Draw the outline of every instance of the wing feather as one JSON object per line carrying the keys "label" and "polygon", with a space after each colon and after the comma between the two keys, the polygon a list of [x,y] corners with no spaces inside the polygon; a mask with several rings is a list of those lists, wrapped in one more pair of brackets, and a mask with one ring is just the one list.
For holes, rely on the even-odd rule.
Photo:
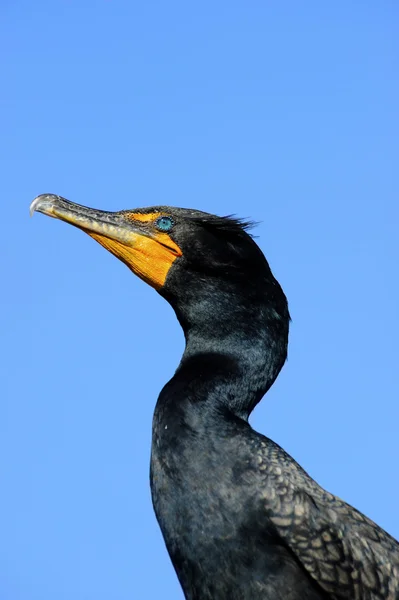
{"label": "wing feather", "polygon": [[264,477],[260,499],[263,512],[273,524],[279,536],[294,554],[307,572],[334,600],[399,600],[399,543],[372,521],[352,507],[323,489],[289,456],[279,446],[268,440],[260,442],[258,437],[256,457],[258,470]]}

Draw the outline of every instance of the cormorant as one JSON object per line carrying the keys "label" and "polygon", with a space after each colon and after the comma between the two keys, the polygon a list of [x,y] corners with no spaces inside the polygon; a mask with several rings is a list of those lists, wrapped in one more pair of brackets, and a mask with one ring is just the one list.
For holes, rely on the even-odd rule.
{"label": "cormorant", "polygon": [[152,286],[171,304],[184,331],[186,344],[183,356],[175,374],[160,393],[154,414],[151,465],[151,489],[154,508],[169,553],[187,600],[399,600],[399,543],[376,524],[355,509],[323,489],[277,444],[252,429],[248,423],[250,413],[273,383],[286,359],[289,319],[287,301],[263,254],[246,230],[248,224],[236,219],[219,217],[195,210],[160,206],[116,212],[106,212],[77,205],[55,195],[41,195],[32,202],[31,209],[65,221],[83,230],[125,263],[136,274]]}

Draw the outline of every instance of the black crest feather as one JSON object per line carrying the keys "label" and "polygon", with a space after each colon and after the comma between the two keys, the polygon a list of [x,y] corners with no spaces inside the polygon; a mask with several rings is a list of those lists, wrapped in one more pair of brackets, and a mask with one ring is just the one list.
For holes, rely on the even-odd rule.
{"label": "black crest feather", "polygon": [[258,224],[256,221],[236,217],[235,215],[220,216],[212,215],[205,215],[207,216],[196,217],[196,219],[203,227],[215,230],[221,233],[234,235],[241,234],[244,232],[248,234],[252,237],[252,234],[248,232]]}

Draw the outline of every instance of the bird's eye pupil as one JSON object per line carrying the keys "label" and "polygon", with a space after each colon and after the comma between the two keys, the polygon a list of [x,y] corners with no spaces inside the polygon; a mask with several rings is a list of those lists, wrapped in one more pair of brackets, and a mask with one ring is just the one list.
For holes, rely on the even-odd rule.
{"label": "bird's eye pupil", "polygon": [[157,227],[162,231],[169,231],[173,227],[174,223],[173,219],[170,217],[165,217],[167,216],[163,217],[160,217],[156,222]]}

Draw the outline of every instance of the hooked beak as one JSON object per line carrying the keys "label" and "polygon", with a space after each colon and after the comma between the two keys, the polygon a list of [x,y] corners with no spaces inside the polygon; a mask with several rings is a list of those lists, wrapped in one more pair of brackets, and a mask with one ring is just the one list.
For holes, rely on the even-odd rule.
{"label": "hooked beak", "polygon": [[[133,242],[134,235],[134,231],[133,227],[129,227],[127,220],[117,213],[89,208],[69,201],[60,196],[52,194],[43,194],[36,197],[32,202],[30,206],[30,214],[32,217],[34,212],[40,212],[48,216],[62,220],[79,228],[90,234],[95,233],[126,244]],[[146,234],[142,230],[141,235]]]}
{"label": "hooked beak", "polygon": [[154,223],[159,214],[148,215],[151,219],[142,220],[142,214],[138,211],[109,212],[90,208],[74,203],[60,196],[52,194],[42,194],[35,198],[30,206],[31,217],[35,211],[64,221],[84,231],[121,260],[138,276],[158,290],[163,286],[169,271],[173,263],[182,253],[180,247],[165,233],[161,233],[155,229]]}

